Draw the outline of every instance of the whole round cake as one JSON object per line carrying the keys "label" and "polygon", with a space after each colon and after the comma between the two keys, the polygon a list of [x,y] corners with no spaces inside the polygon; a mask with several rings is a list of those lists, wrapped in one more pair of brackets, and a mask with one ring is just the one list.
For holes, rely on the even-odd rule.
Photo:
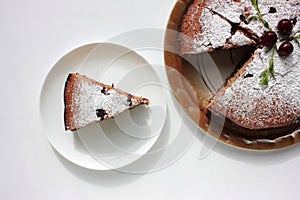
{"label": "whole round cake", "polygon": [[258,130],[291,126],[300,128],[300,66],[299,62],[300,54],[300,24],[300,0],[276,0],[272,1],[262,0],[195,0],[189,7],[185,13],[180,27],[179,48],[181,55],[193,55],[206,52],[211,52],[223,49],[231,49],[246,46],[251,46],[253,50],[252,55],[245,63],[238,68],[236,73],[232,75],[213,97],[207,106],[207,110],[212,114],[223,116],[239,126],[247,129]]}

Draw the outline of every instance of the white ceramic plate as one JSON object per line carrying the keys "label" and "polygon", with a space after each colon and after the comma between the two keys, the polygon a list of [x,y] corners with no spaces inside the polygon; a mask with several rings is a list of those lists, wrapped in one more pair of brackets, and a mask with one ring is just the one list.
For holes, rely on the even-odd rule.
{"label": "white ceramic plate", "polygon": [[[47,137],[54,148],[64,157],[75,164],[86,168],[98,170],[105,170],[124,166],[133,162],[138,159],[151,148],[158,138],[165,119],[161,116],[161,122],[157,123],[156,119],[158,114],[166,113],[166,102],[160,91],[156,86],[159,80],[152,68],[141,56],[130,50],[115,44],[97,44],[89,44],[73,50],[64,56],[56,63],[48,74],[43,85],[40,98],[40,110],[41,118]],[[115,120],[109,120],[104,122],[101,126],[97,125],[89,126],[75,133],[64,131],[63,110],[64,112],[63,95],[64,86],[67,75],[72,72],[79,72],[91,78],[107,83],[113,83],[121,89],[140,95],[147,97],[152,101],[148,108],[143,107],[137,108],[132,110],[130,115],[124,113]],[[133,131],[134,125],[148,131],[140,135]],[[147,79],[144,79],[144,85],[139,84],[143,78],[128,80],[132,75],[145,78],[145,73],[147,73]],[[128,124],[128,119],[136,123],[124,127],[124,124]],[[149,122],[141,121],[144,117]],[[105,52],[98,54],[100,49]],[[110,70],[113,70],[115,75],[112,75]],[[127,54],[119,56],[123,52]],[[93,57],[96,53],[97,57]]]}
{"label": "white ceramic plate", "polygon": [[121,114],[113,120],[109,120],[83,128],[77,131],[82,142],[90,154],[107,169],[117,169],[135,161],[145,154],[156,142],[165,123],[166,113],[166,102],[163,89],[161,86],[159,78],[151,66],[139,55],[133,51],[119,45],[102,43],[95,47],[83,63],[79,73],[87,75],[89,77],[107,84],[114,84],[116,87],[135,95],[142,96],[150,99],[150,106],[141,106]]}

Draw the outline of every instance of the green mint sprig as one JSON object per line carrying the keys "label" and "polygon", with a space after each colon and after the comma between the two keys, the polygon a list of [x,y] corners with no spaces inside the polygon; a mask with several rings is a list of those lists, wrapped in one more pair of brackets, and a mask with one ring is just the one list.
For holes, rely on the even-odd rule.
{"label": "green mint sprig", "polygon": [[295,35],[291,37],[292,40],[300,46],[300,42],[298,41],[300,38],[300,33],[299,35],[293,34]]}
{"label": "green mint sprig", "polygon": [[262,15],[258,6],[258,0],[251,0],[251,1],[257,12],[257,16],[258,14],[257,18],[256,16],[252,16],[251,15],[250,20],[252,19],[256,19],[258,18],[263,24],[267,29],[271,30],[271,29],[268,22],[265,20],[264,19]]}
{"label": "green mint sprig", "polygon": [[260,83],[261,85],[266,86],[268,85],[269,81],[269,77],[273,77],[271,78],[275,79],[274,61],[275,50],[276,52],[277,48],[276,45],[274,45],[271,50],[272,50],[272,53],[271,58],[269,62],[269,66],[261,73],[259,77],[261,78]]}
{"label": "green mint sprig", "polygon": [[[269,77],[275,79],[274,60],[275,50],[278,54],[278,51],[275,43],[271,48],[266,51],[266,53],[271,50],[272,50],[272,54],[271,58],[269,62],[269,66],[266,68],[264,70],[260,75],[259,77],[261,78],[260,83],[263,86],[267,86],[269,82]],[[253,5],[256,10],[257,14],[257,16],[250,16],[249,20],[258,20],[262,22],[262,23],[268,30],[273,32],[269,24],[263,17],[263,16],[260,11],[258,4],[258,0],[251,0],[252,5]],[[292,35],[287,36],[287,37],[280,40],[281,41],[294,41],[300,48],[300,41],[299,43],[300,36],[299,32],[300,31],[296,32]]]}
{"label": "green mint sprig", "polygon": [[[269,77],[273,77],[271,78],[275,79],[274,60],[275,50],[277,49],[275,44],[270,50],[272,50],[272,54],[271,58],[269,62],[269,66],[261,73],[259,77],[261,78],[260,83],[260,85],[265,86],[267,86],[269,82]],[[271,29],[268,22],[264,19],[262,15],[258,6],[258,0],[251,0],[251,1],[257,12],[257,17],[255,16],[250,17],[250,21],[252,19],[259,19],[267,29],[271,30]]]}

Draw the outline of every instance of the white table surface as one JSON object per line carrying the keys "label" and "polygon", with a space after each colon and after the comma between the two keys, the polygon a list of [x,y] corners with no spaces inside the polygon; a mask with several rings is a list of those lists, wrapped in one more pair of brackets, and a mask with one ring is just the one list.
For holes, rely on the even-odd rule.
{"label": "white table surface", "polygon": [[[39,117],[39,96],[43,81],[51,68],[64,54],[77,47],[90,43],[104,41],[115,35],[123,32],[141,28],[164,28],[175,0],[117,0],[113,1],[95,0],[57,0],[47,1],[29,0],[25,1],[17,0],[0,0],[0,51],[2,75],[0,81],[0,95],[1,99],[0,110],[1,135],[0,148],[0,199],[73,199],[203,199],[207,200],[214,199],[299,199],[300,173],[300,149],[299,145],[280,151],[259,153],[240,150],[218,143],[210,154],[203,159],[199,159],[199,154],[204,134],[200,133],[191,146],[179,160],[165,168],[156,172],[143,174],[129,174],[113,171],[93,171],[75,165],[62,157],[52,148],[43,131]],[[175,110],[169,110],[171,117],[178,115]],[[188,121],[183,126],[193,126]]]}

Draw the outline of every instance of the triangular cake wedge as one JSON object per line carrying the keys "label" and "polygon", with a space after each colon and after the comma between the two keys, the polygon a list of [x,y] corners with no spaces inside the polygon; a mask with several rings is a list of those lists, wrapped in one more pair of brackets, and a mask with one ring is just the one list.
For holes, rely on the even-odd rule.
{"label": "triangular cake wedge", "polygon": [[73,131],[85,126],[99,122],[103,120],[113,118],[119,114],[129,109],[133,108],[142,104],[149,105],[149,100],[145,98],[132,95],[128,93],[109,85],[104,84],[100,82],[93,80],[83,75],[76,73],[71,73],[67,78],[65,85],[64,96],[64,100],[65,108],[64,112],[65,130],[69,130]]}
{"label": "triangular cake wedge", "polygon": [[[239,126],[243,128],[253,130],[285,127],[296,124],[300,128],[300,50],[299,41],[293,40],[289,42],[294,46],[294,50],[288,57],[280,57],[278,53],[274,50],[273,66],[275,71],[274,78],[268,76],[269,80],[267,86],[261,84],[261,75],[271,64],[272,51],[266,47],[262,47],[260,39],[265,32],[269,30],[257,17],[257,11],[251,0],[194,0],[184,14],[180,28],[180,34],[179,43],[181,55],[196,55],[200,53],[216,51],[220,49],[227,49],[238,48],[244,46],[251,46],[254,50],[253,54],[249,60],[231,77],[229,77],[224,87],[219,90],[212,98],[207,107],[209,113],[223,116]],[[276,44],[277,48],[285,41],[285,36],[280,35],[277,26],[278,22],[283,19],[289,19],[293,24],[293,29],[291,36],[300,33],[300,0],[276,0],[272,1],[266,0],[258,0],[258,6],[263,16],[272,30],[276,32],[279,37]]]}

